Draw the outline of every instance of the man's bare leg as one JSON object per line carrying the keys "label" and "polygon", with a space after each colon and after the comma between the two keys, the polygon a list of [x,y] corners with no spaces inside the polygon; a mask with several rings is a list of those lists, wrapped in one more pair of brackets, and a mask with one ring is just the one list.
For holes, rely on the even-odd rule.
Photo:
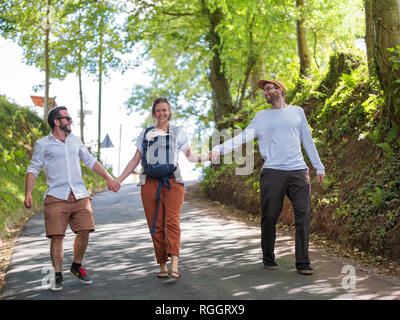
{"label": "man's bare leg", "polygon": [[74,246],[74,259],[73,263],[71,267],[71,273],[77,277],[82,283],[91,285],[92,281],[87,273],[86,274],[85,268],[81,268],[82,263],[87,247],[89,239],[89,235],[90,231],[88,230],[84,230],[82,231],[78,231],[75,239]]}
{"label": "man's bare leg", "polygon": [[89,239],[89,235],[90,231],[88,230],[84,230],[82,231],[78,231],[75,239],[74,246],[74,262],[80,264],[82,264],[83,258],[85,254],[87,247]]}
{"label": "man's bare leg", "polygon": [[63,245],[64,236],[59,235],[51,236],[50,252],[52,263],[56,273],[62,272],[62,266],[63,258],[64,254]]}

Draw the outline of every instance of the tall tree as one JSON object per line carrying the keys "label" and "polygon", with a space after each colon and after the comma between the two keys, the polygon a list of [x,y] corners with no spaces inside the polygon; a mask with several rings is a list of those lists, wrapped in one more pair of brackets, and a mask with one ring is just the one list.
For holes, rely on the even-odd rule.
{"label": "tall tree", "polygon": [[313,49],[309,53],[318,69],[322,66],[327,65],[330,56],[333,51],[344,50],[354,47],[354,40],[363,36],[365,31],[365,19],[363,11],[363,0],[306,0],[304,7],[306,18],[304,22],[304,26],[307,32],[309,47]]}
{"label": "tall tree", "polygon": [[116,3],[102,0],[100,1],[92,2],[92,10],[88,15],[89,21],[93,21],[92,30],[94,40],[90,45],[91,49],[87,53],[88,64],[87,69],[90,74],[95,76],[98,81],[99,86],[98,95],[98,126],[97,149],[97,157],[100,161],[101,149],[102,99],[102,93],[103,78],[108,77],[108,73],[111,69],[115,70],[118,69],[124,73],[128,65],[122,62],[121,58],[117,55],[129,52],[129,48],[124,46],[122,27],[117,20],[117,15],[122,13],[123,7]]}
{"label": "tall tree", "polygon": [[[171,98],[177,105],[179,100],[186,100],[189,106],[184,113],[218,121],[231,112],[233,108],[229,84],[224,63],[221,57],[223,46],[219,33],[226,12],[219,6],[220,1],[198,0],[183,5],[178,1],[150,1],[134,7],[130,14],[127,25],[129,36],[129,42],[145,44],[146,52],[155,63],[155,67],[152,73],[154,77],[154,89],[137,86],[134,90],[134,94],[130,102],[147,105],[151,104],[146,97],[157,95],[163,92]],[[198,103],[203,99],[202,106]],[[212,112],[208,112],[210,105]]]}
{"label": "tall tree", "polygon": [[12,24],[13,27],[5,28],[1,29],[3,37],[14,39],[23,48],[26,61],[29,65],[34,65],[43,70],[45,74],[44,81],[45,95],[44,93],[45,100],[43,114],[43,121],[47,126],[47,114],[50,107],[50,100],[49,95],[51,78],[63,79],[66,74],[52,59],[53,58],[52,51],[55,45],[51,38],[57,38],[58,30],[58,25],[62,23],[63,6],[61,0],[45,0],[47,1],[31,0],[29,7],[23,0],[16,0],[14,1],[4,1],[3,5],[7,8],[5,21],[7,21],[6,26]]}
{"label": "tall tree", "polygon": [[365,14],[365,40],[367,52],[368,68],[370,78],[374,73],[375,67],[374,62],[374,58],[375,36],[375,32],[373,10],[373,0],[364,0]]}
{"label": "tall tree", "polygon": [[100,159],[101,147],[101,114],[102,108],[101,110],[102,100],[102,92],[103,70],[104,67],[103,64],[104,40],[104,21],[103,17],[100,17],[99,30],[98,28],[99,36],[99,45],[98,49],[99,53],[98,62],[98,82],[99,86],[98,93],[98,129],[97,152],[97,158]]}
{"label": "tall tree", "polygon": [[82,78],[83,66],[85,65],[83,56],[84,52],[84,43],[83,43],[80,30],[81,30],[82,20],[82,16],[80,11],[79,9],[79,14],[77,22],[77,26],[79,31],[79,38],[77,46],[77,73],[79,86],[79,90],[80,112],[80,134],[82,142],[84,143],[85,139],[84,138],[84,132],[85,116],[83,98]]}
{"label": "tall tree", "polygon": [[209,79],[212,89],[214,121],[217,123],[221,121],[224,115],[228,115],[234,111],[231,96],[229,83],[225,73],[226,68],[221,58],[222,41],[218,32],[218,29],[224,19],[223,8],[216,6],[212,6],[205,0],[201,0],[202,10],[209,23],[209,31],[207,35],[209,49],[211,56],[209,63]]}
{"label": "tall tree", "polygon": [[375,35],[374,58],[377,75],[385,95],[385,106],[383,111],[385,118],[394,124],[400,126],[400,39],[400,0],[375,0],[373,3],[373,12],[375,24]]}
{"label": "tall tree", "polygon": [[88,52],[93,49],[90,44],[94,42],[95,34],[93,31],[93,25],[95,25],[94,17],[90,14],[93,9],[93,1],[89,0],[70,0],[65,5],[64,13],[65,23],[61,26],[60,35],[57,40],[57,44],[54,49],[54,54],[56,63],[67,72],[76,74],[78,78],[78,90],[80,105],[79,118],[80,116],[80,135],[83,142],[85,141],[84,132],[85,114],[84,107],[83,83],[82,78],[84,73],[90,63],[88,56]]}
{"label": "tall tree", "polygon": [[305,0],[296,0],[296,8],[297,6],[299,16],[296,21],[297,33],[298,53],[300,61],[300,73],[302,77],[308,77],[310,74],[311,61],[308,47],[307,38],[307,33],[305,27],[305,10],[304,8],[305,4]]}
{"label": "tall tree", "polygon": [[[268,3],[252,0],[228,2],[223,0],[213,1],[199,0],[183,4],[178,1],[169,0],[161,3],[154,1],[148,1],[140,6],[136,6],[131,13],[126,27],[130,35],[130,42],[143,44],[145,48],[144,52],[150,56],[154,63],[154,68],[151,72],[154,77],[154,88],[135,87],[129,105],[147,106],[151,104],[147,97],[151,97],[162,92],[167,94],[176,101],[181,101],[178,112],[201,118],[206,122],[219,121],[230,114],[238,111],[250,100],[251,74],[261,74],[256,69],[264,64],[267,58],[270,73],[278,73],[281,68],[279,64],[285,64],[287,60],[286,51],[291,58],[296,51],[292,49],[295,37],[287,7],[288,1]],[[282,57],[277,57],[276,52],[285,52]],[[182,100],[187,105],[182,108]],[[288,38],[288,34],[294,35]]]}
{"label": "tall tree", "polygon": [[51,25],[55,21],[51,21],[51,17],[54,9],[52,6],[52,0],[47,0],[46,16],[42,23],[43,30],[45,35],[44,44],[44,61],[45,83],[45,87],[44,104],[43,109],[44,107],[44,115],[43,117],[44,123],[47,123],[47,117],[49,109],[51,109],[49,93],[50,81],[50,65],[49,58],[50,60],[49,47]]}

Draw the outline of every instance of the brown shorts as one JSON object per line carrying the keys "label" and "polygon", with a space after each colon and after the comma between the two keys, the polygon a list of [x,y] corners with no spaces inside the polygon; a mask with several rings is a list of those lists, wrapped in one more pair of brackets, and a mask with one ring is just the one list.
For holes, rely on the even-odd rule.
{"label": "brown shorts", "polygon": [[88,230],[91,232],[95,230],[93,212],[90,197],[87,197],[82,199],[76,200],[74,195],[71,191],[68,200],[61,200],[52,196],[47,196],[45,200],[44,214],[46,233],[46,237],[50,238],[54,235],[65,235],[66,230],[68,223],[71,229],[75,234],[79,231]]}

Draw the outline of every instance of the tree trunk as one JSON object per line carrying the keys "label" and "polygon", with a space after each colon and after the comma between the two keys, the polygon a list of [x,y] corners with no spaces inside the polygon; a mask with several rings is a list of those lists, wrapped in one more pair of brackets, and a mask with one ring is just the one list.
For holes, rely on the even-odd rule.
{"label": "tree trunk", "polygon": [[209,64],[210,70],[209,79],[212,90],[214,120],[218,129],[218,122],[222,120],[224,115],[228,115],[234,111],[233,105],[230,93],[229,83],[225,75],[223,63],[220,56],[221,40],[216,30],[223,18],[223,14],[220,8],[216,8],[213,12],[211,12],[205,0],[202,0],[203,11],[208,18],[210,23],[210,27],[208,37],[210,51],[212,52],[212,57]]}
{"label": "tree trunk", "polygon": [[[80,134],[82,142],[84,143],[84,122],[85,118],[83,102],[82,78],[82,44],[81,40],[78,40],[78,74],[79,88],[80,110]],[[79,1],[79,14],[78,19],[79,33],[81,29],[81,1]]]}
{"label": "tree trunk", "polygon": [[374,0],[373,7],[375,26],[375,36],[376,34],[374,57],[377,75],[385,95],[385,104],[383,112],[384,117],[389,120],[392,124],[400,125],[400,85],[397,81],[400,77],[400,68],[399,63],[392,60],[394,56],[399,60],[399,51],[390,51],[387,49],[396,49],[396,46],[400,46],[400,0]]}
{"label": "tree trunk", "polygon": [[250,79],[250,88],[251,86],[250,93],[250,100],[251,102],[255,102],[257,95],[261,92],[258,87],[258,81],[265,78],[265,73],[266,73],[265,69],[265,65],[262,59],[262,56],[259,56],[259,61],[255,68],[253,68]]}
{"label": "tree trunk", "polygon": [[[79,60],[78,73],[79,89],[80,107],[80,133],[82,142],[84,143],[84,117],[83,100],[82,81],[81,63]],[[79,55],[81,55],[81,53],[79,50]]]}
{"label": "tree trunk", "polygon": [[256,63],[256,57],[252,56],[251,55],[248,59],[247,67],[245,73],[245,77],[241,88],[240,97],[238,103],[237,109],[238,111],[242,109],[243,107],[243,102],[245,98],[246,90],[248,86],[248,82],[249,83],[252,71]]}
{"label": "tree trunk", "polygon": [[375,31],[373,13],[373,0],[364,0],[365,14],[365,28],[366,26],[365,40],[367,52],[368,68],[369,73],[369,77],[371,77],[374,73],[375,66],[374,65],[374,59],[375,37]]}
{"label": "tree trunk", "polygon": [[102,81],[103,61],[103,27],[102,22],[101,20],[100,37],[100,42],[99,63],[99,77],[98,108],[98,143],[97,158],[100,162],[101,136],[101,111],[102,91]]}
{"label": "tree trunk", "polygon": [[47,4],[47,8],[45,28],[45,32],[44,53],[44,60],[45,82],[45,88],[44,103],[43,110],[44,108],[43,121],[46,127],[47,124],[48,112],[50,108],[49,89],[50,83],[49,85],[50,79],[49,52],[49,46],[50,24],[50,14],[51,0],[48,0]]}
{"label": "tree trunk", "polygon": [[240,96],[237,109],[238,111],[242,109],[243,107],[243,102],[245,98],[246,91],[251,78],[252,73],[255,66],[256,65],[260,55],[255,52],[254,47],[254,42],[253,31],[255,19],[255,18],[254,14],[251,19],[249,15],[248,16],[248,20],[252,20],[251,21],[248,28],[249,32],[249,51],[248,56],[247,67],[245,72],[245,76],[241,89]]}
{"label": "tree trunk", "polygon": [[304,26],[305,19],[304,14],[304,0],[296,0],[296,4],[297,8],[300,13],[300,18],[296,20],[297,32],[298,53],[300,60],[300,73],[302,77],[308,77],[310,73],[309,71],[311,63],[310,60],[310,56],[308,47],[307,42],[307,35]]}

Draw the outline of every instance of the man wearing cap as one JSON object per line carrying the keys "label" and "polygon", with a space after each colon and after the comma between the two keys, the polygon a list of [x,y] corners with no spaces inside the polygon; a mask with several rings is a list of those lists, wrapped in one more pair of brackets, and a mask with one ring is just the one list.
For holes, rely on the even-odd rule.
{"label": "man wearing cap", "polygon": [[270,270],[277,270],[278,266],[275,260],[274,250],[276,234],[276,224],[282,209],[285,195],[289,198],[293,206],[296,230],[295,239],[295,262],[297,271],[302,274],[313,274],[308,253],[311,193],[308,168],[304,160],[301,148],[303,146],[317,174],[317,179],[321,186],[324,181],[325,169],[319,157],[318,152],[313,141],[303,109],[297,106],[287,105],[284,98],[286,93],[286,89],[283,83],[277,80],[259,80],[258,87],[262,90],[267,103],[272,105],[271,108],[259,111],[254,117],[249,125],[243,132],[224,143],[213,148],[213,159],[217,158],[219,154],[228,154],[243,144],[257,138],[261,156],[265,161],[261,171],[260,180],[262,219],[261,217],[261,240],[264,268]]}
{"label": "man wearing cap", "polygon": [[88,167],[106,180],[109,190],[118,191],[120,185],[112,177],[88,151],[80,139],[71,134],[71,128],[72,120],[66,107],[62,106],[51,109],[48,115],[48,122],[51,128],[49,135],[35,142],[33,155],[27,171],[24,204],[28,209],[33,205],[32,192],[36,179],[43,167],[45,174],[48,188],[44,194],[44,213],[46,236],[51,239],[50,248],[51,261],[55,270],[55,279],[52,283],[50,289],[57,292],[63,288],[62,264],[63,258],[63,241],[68,223],[76,235],[74,246],[74,258],[70,272],[84,284],[91,284],[92,280],[81,265],[88,243],[89,233],[95,230],[92,205],[81,174],[81,160]]}

